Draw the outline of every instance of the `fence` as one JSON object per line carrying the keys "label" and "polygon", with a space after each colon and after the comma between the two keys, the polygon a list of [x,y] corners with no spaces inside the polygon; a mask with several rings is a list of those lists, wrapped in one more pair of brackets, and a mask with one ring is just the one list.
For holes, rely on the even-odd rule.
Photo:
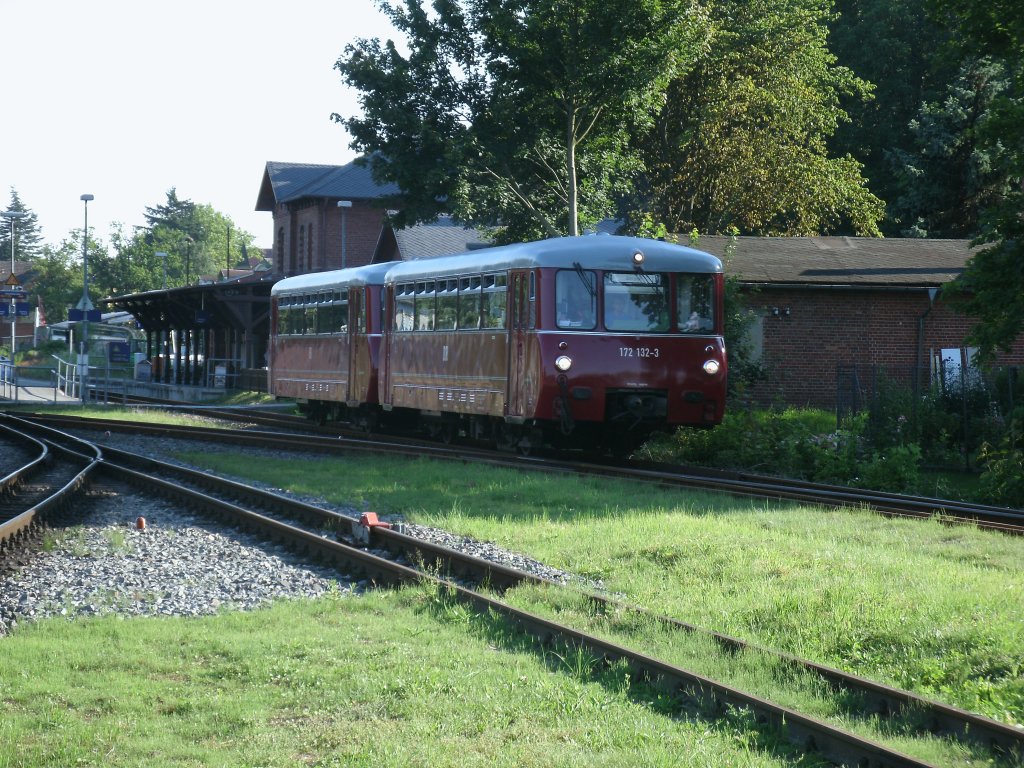
{"label": "fence", "polygon": [[843,363],[837,365],[835,405],[837,429],[852,417],[866,413],[873,443],[882,444],[906,440],[916,442],[936,460],[945,463],[961,462],[969,470],[971,457],[983,442],[996,440],[1004,433],[1015,408],[1024,405],[1021,389],[1022,368],[1017,367],[979,368],[966,359],[946,358],[921,367],[905,367],[861,366]]}

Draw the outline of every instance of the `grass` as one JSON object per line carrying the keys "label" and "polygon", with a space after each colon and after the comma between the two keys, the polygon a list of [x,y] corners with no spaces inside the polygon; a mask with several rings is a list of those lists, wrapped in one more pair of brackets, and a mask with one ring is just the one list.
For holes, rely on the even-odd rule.
{"label": "grass", "polygon": [[752,768],[814,765],[738,714],[708,723],[662,692],[631,680],[621,666],[601,667],[586,655],[560,648],[539,656],[523,639],[489,617],[475,617],[427,590],[414,588],[398,592],[278,604],[266,610],[189,620],[136,619],[48,620],[3,639],[3,675],[0,679],[0,767],[92,765],[117,766],[377,766],[381,765],[434,766],[748,766]]}
{"label": "grass", "polygon": [[1024,540],[933,522],[890,520],[861,510],[836,511],[737,499],[722,495],[679,492],[647,485],[474,467],[472,472],[440,462],[390,459],[387,465],[365,458],[309,460],[298,473],[294,464],[253,464],[251,460],[220,455],[183,457],[214,469],[340,503],[355,502],[358,506],[498,543],[558,567],[602,581],[606,588],[654,611],[864,675],[1012,723],[1024,723]]}

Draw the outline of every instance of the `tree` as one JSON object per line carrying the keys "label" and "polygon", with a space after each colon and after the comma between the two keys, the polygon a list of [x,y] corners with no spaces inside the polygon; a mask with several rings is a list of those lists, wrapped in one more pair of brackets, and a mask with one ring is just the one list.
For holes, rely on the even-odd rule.
{"label": "tree", "polygon": [[401,190],[402,210],[394,219],[399,226],[430,220],[447,210],[466,223],[495,228],[500,240],[579,232],[580,224],[598,220],[612,212],[614,195],[624,190],[640,159],[628,144],[629,126],[647,122],[671,75],[698,55],[704,26],[697,4],[679,0],[434,0],[430,13],[422,0],[405,0],[402,6],[379,0],[380,8],[404,36],[408,53],[403,55],[393,41],[357,40],[335,64],[345,81],[360,93],[362,117],[331,116],[353,135],[352,147],[365,155],[378,182],[394,182]]}
{"label": "tree", "polygon": [[114,280],[131,282],[111,282],[110,287],[113,293],[126,293],[163,288],[164,259],[154,254],[166,252],[167,287],[173,287],[194,283],[198,276],[216,274],[222,268],[233,268],[242,260],[244,251],[253,247],[255,236],[236,227],[230,218],[216,211],[212,206],[178,198],[175,187],[166,192],[166,203],[144,209],[148,227],[139,228],[130,237],[119,231],[114,240],[115,264],[109,266],[109,273]]}
{"label": "tree", "polygon": [[[836,0],[834,17],[830,20],[830,47],[840,64],[873,85],[872,98],[864,99],[858,94],[841,98],[841,105],[851,119],[840,124],[830,144],[836,154],[850,154],[864,165],[863,173],[872,192],[891,205],[901,193],[892,161],[894,152],[913,152],[916,139],[910,124],[918,115],[921,104],[942,101],[944,89],[957,75],[958,57],[950,54],[947,45],[951,29],[930,19],[925,11],[928,0]],[[890,211],[882,230],[895,235],[902,228],[892,219],[899,214]]]}
{"label": "tree", "polygon": [[989,148],[1001,146],[1000,163],[1010,182],[1010,189],[982,214],[981,233],[975,242],[984,247],[971,258],[964,273],[943,291],[943,297],[959,310],[980,319],[970,337],[971,342],[977,344],[983,357],[992,357],[998,349],[1008,350],[1024,330],[1024,177],[1024,19],[1015,0],[995,0],[982,4],[967,0],[930,0],[930,9],[936,18],[959,30],[956,40],[969,52],[1001,58],[1010,76],[1010,87],[992,103],[990,118],[979,132],[979,145]]}
{"label": "tree", "polygon": [[899,194],[890,207],[895,220],[905,224],[904,236],[951,238],[971,237],[979,233],[979,217],[1011,191],[1003,145],[978,141],[992,115],[991,108],[1010,86],[1003,63],[986,57],[964,61],[959,77],[949,85],[943,100],[921,104],[919,113],[909,126],[913,141],[912,152],[894,149],[891,154],[898,166],[895,176],[899,184]]}
{"label": "tree", "polygon": [[[5,210],[26,214],[16,219],[14,226],[17,242],[16,259],[22,261],[29,261],[42,252],[42,233],[35,213],[23,204],[14,187],[12,186],[10,203]],[[0,262],[10,264],[12,243],[10,219],[4,218],[0,220]]]}
{"label": "tree", "polygon": [[649,209],[672,229],[723,233],[733,226],[746,233],[777,235],[809,235],[831,230],[851,230],[859,234],[878,234],[877,224],[883,214],[883,203],[866,189],[860,166],[851,156],[829,157],[828,141],[846,116],[839,103],[841,95],[865,97],[869,86],[838,65],[827,47],[828,4],[822,0],[727,0],[714,5],[709,54],[672,83],[654,131],[645,140]]}

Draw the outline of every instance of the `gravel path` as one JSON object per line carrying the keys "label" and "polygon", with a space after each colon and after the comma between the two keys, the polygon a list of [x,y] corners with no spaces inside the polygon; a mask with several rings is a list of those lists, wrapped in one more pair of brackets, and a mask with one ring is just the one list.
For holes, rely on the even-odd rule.
{"label": "gravel path", "polygon": [[[0,574],[0,637],[24,622],[49,616],[92,616],[113,613],[128,615],[196,616],[231,609],[251,609],[276,598],[314,598],[328,591],[359,592],[366,584],[352,581],[333,570],[303,562],[280,548],[221,524],[191,514],[162,499],[144,498],[132,491],[120,493],[92,492],[73,528],[49,530],[39,550]],[[577,577],[487,542],[480,542],[437,529],[405,524],[405,533],[562,583],[583,582]],[[197,450],[197,444],[174,440],[82,433],[88,439],[172,462],[170,451]],[[358,519],[361,510],[330,505],[325,500],[300,497],[305,501]],[[242,449],[203,442],[198,450],[238,453]],[[278,461],[288,457],[278,453],[250,451],[257,460],[266,456]],[[139,532],[134,523],[139,516],[146,518],[146,529]],[[599,589],[602,585],[586,582],[586,586]],[[268,489],[298,498],[279,489]]]}

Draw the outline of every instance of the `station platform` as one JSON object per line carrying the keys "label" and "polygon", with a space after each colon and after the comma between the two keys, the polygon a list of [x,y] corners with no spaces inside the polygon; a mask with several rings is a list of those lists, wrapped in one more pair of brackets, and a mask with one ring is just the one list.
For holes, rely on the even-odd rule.
{"label": "station platform", "polygon": [[[103,403],[118,404],[133,396],[186,403],[209,403],[223,398],[226,392],[225,388],[180,385],[145,382],[126,381],[118,383],[110,389],[105,389],[100,385],[90,386],[91,393],[89,398],[92,403]],[[36,405],[81,403],[81,397],[67,395],[52,384],[46,382],[21,379],[16,386],[8,382],[0,382],[0,404]]]}

